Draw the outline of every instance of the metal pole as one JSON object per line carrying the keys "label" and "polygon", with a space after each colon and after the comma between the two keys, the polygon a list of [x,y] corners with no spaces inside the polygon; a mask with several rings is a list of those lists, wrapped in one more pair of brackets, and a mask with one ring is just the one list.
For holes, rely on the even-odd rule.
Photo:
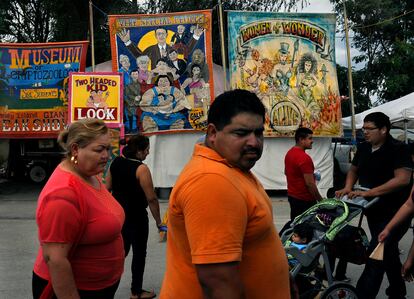
{"label": "metal pole", "polygon": [[89,0],[89,21],[90,31],[91,49],[91,54],[92,62],[91,60],[92,66],[92,72],[96,71],[95,70],[95,55],[94,42],[94,38],[93,19],[93,13],[92,2],[93,1]]}
{"label": "metal pole", "polygon": [[227,79],[226,58],[225,49],[224,30],[223,12],[222,5],[222,1],[220,0],[218,1],[219,13],[220,28],[221,46],[221,52],[223,68],[224,83],[223,88],[224,86],[224,91],[227,91]]}
{"label": "metal pole", "polygon": [[408,119],[404,119],[404,140],[407,145],[408,143],[408,133],[407,135],[408,127]]}
{"label": "metal pole", "polygon": [[351,113],[352,135],[352,140],[356,145],[356,131],[355,116],[354,97],[353,92],[352,71],[351,59],[350,50],[349,36],[348,29],[348,23],[346,9],[345,0],[343,1],[344,13],[344,24],[345,28],[346,46],[347,53],[348,73],[348,77],[349,95],[351,106]]}

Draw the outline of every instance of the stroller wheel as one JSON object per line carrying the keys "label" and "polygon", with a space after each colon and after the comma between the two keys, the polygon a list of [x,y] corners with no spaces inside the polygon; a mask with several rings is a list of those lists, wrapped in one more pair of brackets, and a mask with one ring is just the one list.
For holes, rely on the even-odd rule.
{"label": "stroller wheel", "polygon": [[314,299],[320,292],[322,288],[322,285],[320,281],[311,276],[309,276],[303,275],[299,273],[295,280],[300,294],[299,299]]}
{"label": "stroller wheel", "polygon": [[321,298],[322,299],[337,299],[341,298],[352,299],[358,299],[358,298],[355,287],[349,284],[345,283],[335,283],[330,286],[322,293]]}

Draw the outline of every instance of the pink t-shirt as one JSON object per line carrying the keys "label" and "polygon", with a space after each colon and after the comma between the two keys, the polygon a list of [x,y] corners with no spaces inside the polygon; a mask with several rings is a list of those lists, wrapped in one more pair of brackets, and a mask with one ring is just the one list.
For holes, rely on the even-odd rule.
{"label": "pink t-shirt", "polygon": [[[124,220],[124,212],[122,208],[100,181],[99,191],[76,176],[58,166],[43,189],[39,197],[36,218],[38,229],[38,235],[40,243],[74,243],[81,231],[81,220],[86,221],[86,227],[74,252],[69,258],[77,287],[82,290],[97,290],[111,286],[119,280],[123,272],[124,258],[124,251],[121,231]],[[49,273],[48,268],[43,258],[42,248],[40,247],[33,271],[39,276],[45,279],[49,279]],[[87,219],[82,219],[79,207],[81,201],[85,201]]]}

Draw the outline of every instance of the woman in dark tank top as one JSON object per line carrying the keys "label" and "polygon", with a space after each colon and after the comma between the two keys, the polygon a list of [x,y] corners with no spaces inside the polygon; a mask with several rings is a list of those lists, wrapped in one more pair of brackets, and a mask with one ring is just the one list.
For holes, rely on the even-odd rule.
{"label": "woman in dark tank top", "polygon": [[127,256],[131,247],[133,252],[131,270],[132,272],[131,299],[146,298],[153,298],[157,295],[152,291],[146,291],[142,289],[144,271],[149,227],[148,213],[146,208],[149,206],[152,215],[158,228],[161,226],[161,220],[158,200],[154,190],[151,174],[149,169],[143,162],[149,153],[149,141],[148,137],[139,134],[131,137],[124,148],[121,156],[114,159],[106,178],[106,185],[113,195],[122,206],[125,212],[125,222],[122,231],[124,242],[125,256]]}

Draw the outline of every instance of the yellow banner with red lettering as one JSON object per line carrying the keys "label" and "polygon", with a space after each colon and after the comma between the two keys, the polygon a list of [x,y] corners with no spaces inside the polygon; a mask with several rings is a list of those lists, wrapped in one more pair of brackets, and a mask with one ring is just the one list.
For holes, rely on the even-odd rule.
{"label": "yellow banner with red lettering", "polygon": [[118,73],[108,73],[72,73],[69,79],[69,124],[80,119],[89,118],[94,118],[102,120],[106,123],[108,127],[120,127],[123,121],[122,104],[122,97],[123,83],[122,74]]}

